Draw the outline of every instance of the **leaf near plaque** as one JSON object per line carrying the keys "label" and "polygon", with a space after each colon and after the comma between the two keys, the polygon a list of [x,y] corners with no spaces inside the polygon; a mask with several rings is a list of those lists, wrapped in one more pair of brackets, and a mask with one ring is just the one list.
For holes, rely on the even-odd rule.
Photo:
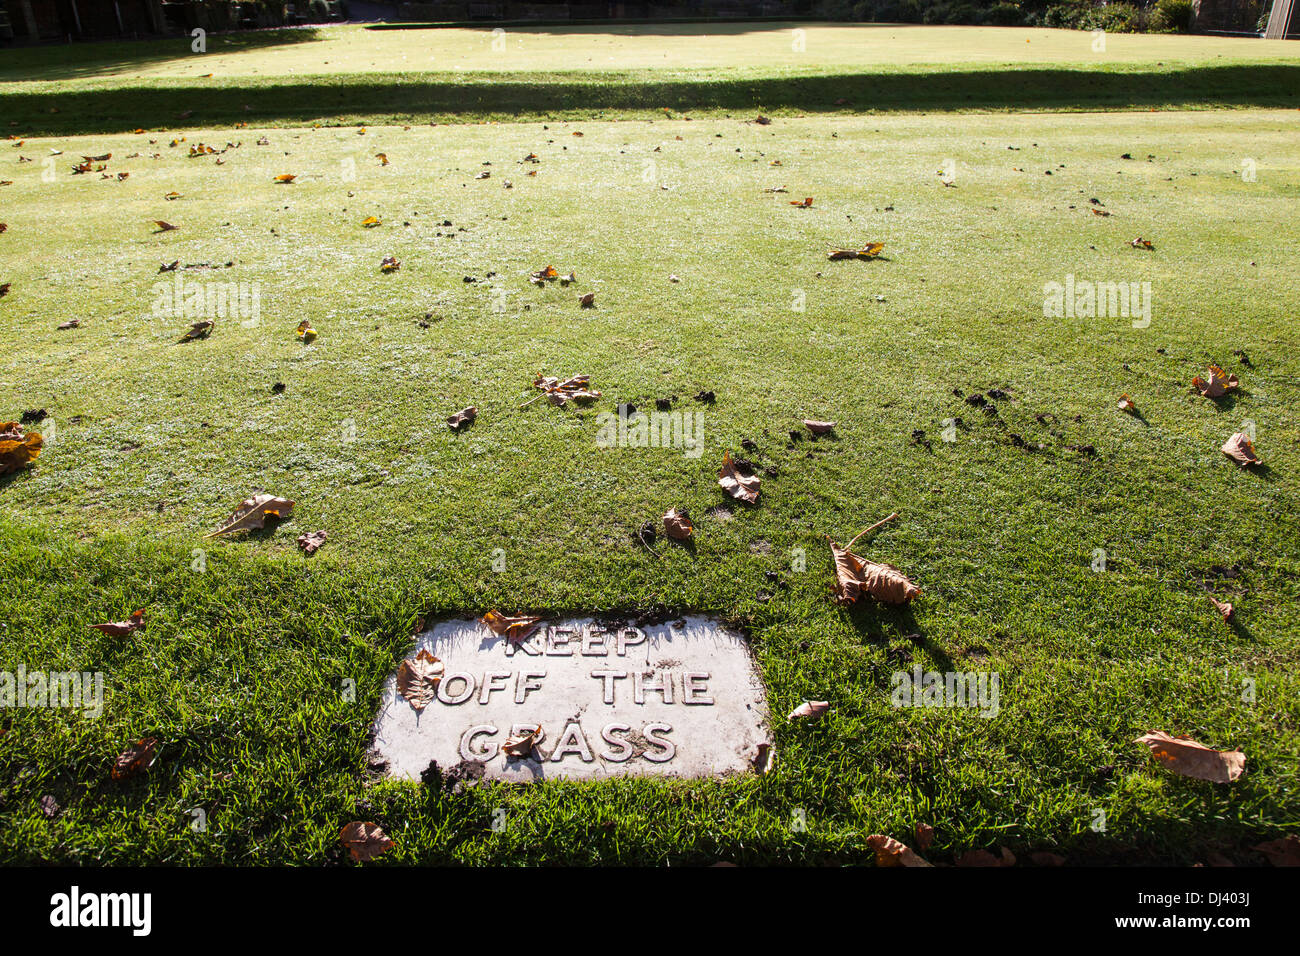
{"label": "leaf near plaque", "polygon": [[434,698],[445,671],[444,664],[426,649],[421,649],[414,659],[404,660],[398,670],[396,684],[399,694],[409,702],[414,710],[421,712]]}

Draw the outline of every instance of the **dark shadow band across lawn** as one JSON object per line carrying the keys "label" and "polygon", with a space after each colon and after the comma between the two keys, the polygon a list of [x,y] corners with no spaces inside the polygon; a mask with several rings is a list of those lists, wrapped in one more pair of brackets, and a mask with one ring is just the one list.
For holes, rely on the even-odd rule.
{"label": "dark shadow band across lawn", "polygon": [[905,71],[773,78],[718,74],[684,80],[663,80],[649,72],[613,74],[594,81],[589,74],[463,74],[432,78],[427,74],[278,78],[211,86],[172,81],[106,83],[67,92],[0,92],[0,112],[14,123],[9,128],[23,136],[114,133],[141,127],[249,125],[298,125],[316,122],[371,123],[472,119],[530,120],[560,117],[662,117],[663,111],[803,113],[925,111],[1105,110],[1300,107],[1300,65],[1235,65],[1171,70],[1025,69],[930,73]]}

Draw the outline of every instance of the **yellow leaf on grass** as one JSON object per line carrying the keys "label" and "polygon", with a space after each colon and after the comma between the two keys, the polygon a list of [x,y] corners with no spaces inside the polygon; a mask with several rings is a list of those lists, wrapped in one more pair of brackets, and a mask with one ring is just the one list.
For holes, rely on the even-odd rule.
{"label": "yellow leaf on grass", "polygon": [[884,246],[884,242],[869,242],[860,249],[852,250],[831,250],[828,254],[828,258],[833,261],[851,259],[858,259],[869,260],[879,256]]}
{"label": "yellow leaf on grass", "polygon": [[17,422],[2,422],[0,426],[0,476],[16,472],[26,467],[39,456],[43,447],[43,436],[38,432],[26,433],[23,425]]}
{"label": "yellow leaf on grass", "polygon": [[1210,365],[1208,369],[1209,379],[1205,380],[1198,376],[1193,378],[1192,384],[1203,396],[1216,399],[1237,388],[1239,384],[1237,376],[1226,372],[1217,365]]}

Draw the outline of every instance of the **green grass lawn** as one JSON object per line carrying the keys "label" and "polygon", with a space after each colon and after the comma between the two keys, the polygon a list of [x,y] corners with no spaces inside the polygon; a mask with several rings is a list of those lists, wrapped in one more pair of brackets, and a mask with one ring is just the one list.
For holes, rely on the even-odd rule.
{"label": "green grass lawn", "polygon": [[[1299,733],[1300,354],[1294,317],[1300,113],[1252,110],[785,116],[766,126],[713,112],[570,121],[316,128],[275,125],[31,138],[0,146],[0,279],[0,421],[44,408],[50,442],[32,470],[0,479],[0,571],[10,588],[0,636],[0,670],[103,670],[107,704],[97,721],[63,710],[0,710],[0,858],[9,862],[314,864],[341,859],[340,826],[372,819],[398,842],[382,863],[851,863],[872,859],[865,838],[934,825],[939,863],[973,847],[1055,851],[1073,862],[1257,862],[1250,845],[1296,830]],[[491,609],[548,613],[714,613],[746,629],[767,682],[778,758],[771,774],[732,780],[483,786],[455,794],[383,780],[367,766],[367,737],[385,678],[409,651],[416,619]],[[895,510],[901,515],[859,550],[903,569],[925,592],[909,610],[833,604],[827,535],[841,541]],[[675,411],[704,410],[704,451],[597,447],[598,413],[673,397]],[[1000,673],[1000,714],[891,708],[890,673],[913,667]],[[189,319],[153,313],[159,287],[184,281],[251,283],[260,297],[257,323],[220,318],[208,339],[178,343]],[[1067,278],[1152,284],[1152,319],[1044,317],[1044,284]],[[1223,787],[1170,775],[1131,739],[1154,729],[1247,753],[1245,776]],[[240,499],[262,489],[298,501],[291,521],[245,538],[206,539]],[[767,469],[758,506],[728,508],[715,473],[728,448]],[[603,398],[586,410],[527,402],[534,375],[589,374]],[[696,550],[638,543],[635,530],[675,504],[697,517]],[[114,757],[144,735],[162,741],[154,769],[131,782],[108,779]],[[1187,391],[1211,361],[1241,376],[1241,392],[1219,404]],[[1241,471],[1218,448],[1249,420],[1267,470]],[[110,152],[125,181],[68,173],[75,158]],[[120,639],[87,628],[145,608],[148,629]],[[527,274],[550,263],[579,277],[570,289],[531,286]],[[827,262],[826,251],[884,240],[879,261]],[[838,421],[834,439],[790,441],[803,417]],[[787,724],[782,716],[807,698],[832,702],[825,720]],[[1005,390],[990,417],[956,396]],[[454,435],[444,418],[473,403],[478,422]],[[327,528],[321,552],[302,556],[296,535]],[[359,32],[337,42],[415,44],[437,30],[382,41]],[[1182,62],[1229,42],[1181,40]],[[1238,607],[1230,626],[1213,611],[1206,590]],[[227,150],[220,158],[186,156],[199,140]],[[320,335],[305,346],[293,331],[306,318]],[[158,273],[171,261],[223,267]],[[1137,402],[1138,418],[1115,409],[1121,392]]]}
{"label": "green grass lawn", "polygon": [[1269,107],[1300,107],[1300,67],[1294,45],[1282,40],[1109,34],[1099,50],[1091,33],[1067,30],[856,24],[687,24],[509,28],[496,38],[490,29],[371,28],[351,26],[208,36],[206,53],[193,53],[189,37],[0,52],[0,114],[25,135],[123,132],[139,128],[235,124],[296,126],[324,123],[400,124],[448,121],[651,118],[668,109],[703,116],[758,110],[779,115],[905,111]]}

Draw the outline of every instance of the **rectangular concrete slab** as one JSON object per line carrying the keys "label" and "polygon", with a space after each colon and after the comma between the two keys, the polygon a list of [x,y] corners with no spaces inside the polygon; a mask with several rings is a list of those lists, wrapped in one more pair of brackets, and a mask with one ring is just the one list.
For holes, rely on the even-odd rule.
{"label": "rectangular concrete slab", "polygon": [[[750,649],[742,637],[703,616],[643,626],[583,617],[543,623],[519,645],[497,635],[477,619],[444,620],[418,636],[413,657],[424,649],[444,665],[436,696],[421,712],[396,692],[397,674],[389,679],[375,726],[375,748],[395,777],[419,778],[433,760],[443,772],[480,762],[484,778],[520,782],[548,779],[590,779],[638,775],[709,777],[752,770],[761,745],[771,746],[765,690]],[[543,730],[530,755],[516,758],[502,753],[502,743],[539,725]]]}

